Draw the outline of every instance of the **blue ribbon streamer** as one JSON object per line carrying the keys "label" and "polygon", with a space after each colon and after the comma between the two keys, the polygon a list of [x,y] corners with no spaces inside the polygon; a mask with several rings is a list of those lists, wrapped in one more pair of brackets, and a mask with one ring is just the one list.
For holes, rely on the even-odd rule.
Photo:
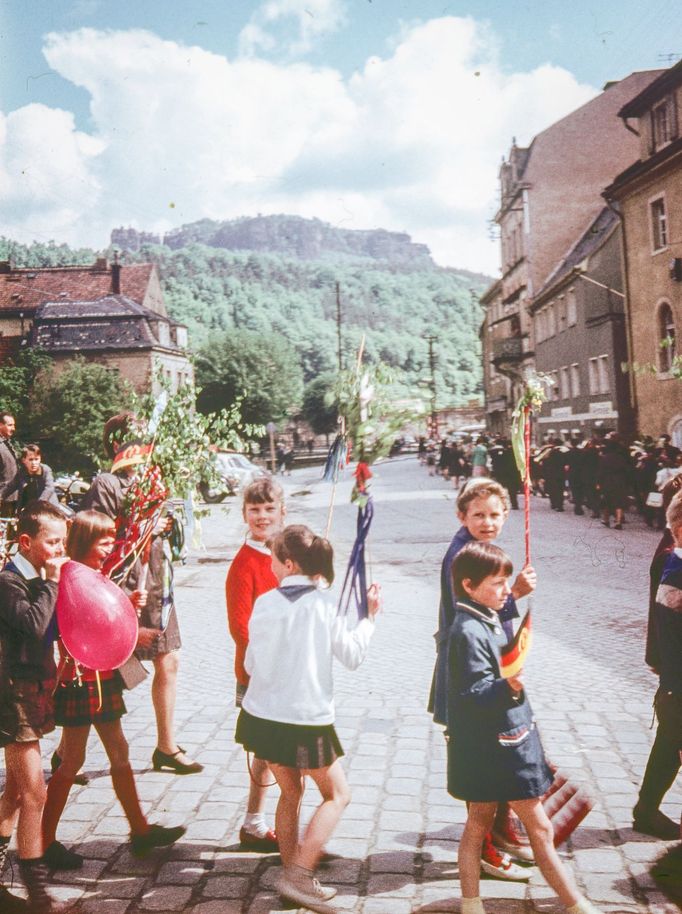
{"label": "blue ribbon streamer", "polygon": [[323,480],[336,483],[339,477],[339,473],[345,465],[347,450],[345,439],[339,434],[335,439],[328,453],[323,474]]}
{"label": "blue ribbon streamer", "polygon": [[366,568],[365,561],[365,544],[373,518],[374,511],[372,498],[369,496],[364,506],[358,509],[356,538],[351,553],[339,601],[338,615],[347,615],[350,607],[351,599],[353,599],[360,620],[368,617]]}

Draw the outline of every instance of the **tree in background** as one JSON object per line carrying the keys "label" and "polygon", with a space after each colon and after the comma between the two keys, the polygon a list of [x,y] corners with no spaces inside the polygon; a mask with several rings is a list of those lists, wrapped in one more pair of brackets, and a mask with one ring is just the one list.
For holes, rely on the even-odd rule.
{"label": "tree in background", "polygon": [[217,412],[241,399],[241,413],[244,423],[257,425],[279,420],[302,403],[303,377],[300,362],[293,347],[278,334],[238,330],[214,338],[199,350],[195,363],[197,384],[201,390],[197,399],[197,407],[203,413]]}
{"label": "tree in background", "polygon": [[118,376],[100,365],[86,362],[82,357],[70,361],[58,372],[53,363],[43,369],[36,378],[31,393],[25,431],[19,426],[20,438],[27,440],[26,432],[30,432],[34,440],[40,441],[46,462],[58,469],[78,470],[85,475],[92,474],[106,458],[102,446],[102,429],[107,419],[126,408],[131,400],[131,391],[127,385],[122,385]]}
{"label": "tree in background", "polygon": [[334,390],[337,379],[336,374],[328,373],[318,377],[306,385],[303,395],[302,414],[311,427],[314,433],[328,435],[337,430],[338,418],[338,408],[336,403],[329,404],[330,395]]}
{"label": "tree in background", "polygon": [[20,351],[18,355],[9,363],[3,364],[0,373],[0,408],[13,414],[18,419],[18,432],[20,440],[26,440],[24,429],[27,421],[31,394],[36,378],[46,368],[52,364],[51,359],[43,353],[37,350],[27,348]]}

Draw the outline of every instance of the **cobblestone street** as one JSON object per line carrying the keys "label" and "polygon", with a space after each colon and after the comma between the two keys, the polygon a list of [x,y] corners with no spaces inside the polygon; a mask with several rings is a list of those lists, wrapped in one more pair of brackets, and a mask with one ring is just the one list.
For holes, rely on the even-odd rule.
{"label": "cobblestone street", "polygon": [[[367,661],[353,674],[337,666],[337,723],[353,797],[328,850],[340,856],[321,871],[322,882],[337,885],[339,909],[364,914],[428,914],[458,911],[457,844],[465,817],[464,804],[449,797],[445,789],[445,747],[441,729],[434,726],[425,709],[433,665],[440,562],[457,524],[452,484],[428,475],[412,456],[379,465],[374,483],[376,514],[371,536],[371,572],[384,588],[386,614],[380,618]],[[140,862],[127,849],[127,823],[113,795],[101,746],[93,736],[86,767],[92,778],[88,786],[74,788],[57,837],[87,856],[82,872],[57,874],[60,897],[74,899],[76,914],[142,914],[146,912],[192,912],[196,914],[261,914],[283,910],[274,886],[280,858],[243,853],[237,843],[249,780],[244,753],[233,741],[235,719],[233,649],[226,625],[223,579],[244,533],[238,502],[232,500],[203,521],[205,549],[176,571],[177,595],[183,640],[177,714],[179,741],[205,768],[201,774],[179,778],[150,769],[156,737],[148,681],[125,696],[129,711],[123,722],[142,799],[152,821],[187,825],[187,835],[172,849],[156,851]],[[631,811],[653,736],[650,728],[656,680],[643,663],[649,562],[659,536],[631,513],[623,531],[607,530],[596,520],[551,512],[547,500],[533,498],[533,561],[540,579],[533,605],[535,640],[525,678],[549,757],[593,790],[598,804],[562,851],[587,896],[607,912],[667,914],[680,910],[659,891],[648,870],[667,845],[631,831]],[[488,912],[510,914],[534,911],[559,912],[561,907],[538,873],[528,884],[483,880],[482,893]],[[289,522],[304,522],[323,533],[331,490],[315,468],[285,477]],[[350,479],[338,484],[331,536],[337,553],[336,572],[340,578],[355,531],[355,508],[349,504]],[[514,511],[500,540],[520,568],[523,546],[523,511]],[[679,778],[663,810],[679,819],[682,787]],[[52,737],[43,744],[47,761],[56,742]],[[274,789],[268,803],[272,817],[276,798]]]}

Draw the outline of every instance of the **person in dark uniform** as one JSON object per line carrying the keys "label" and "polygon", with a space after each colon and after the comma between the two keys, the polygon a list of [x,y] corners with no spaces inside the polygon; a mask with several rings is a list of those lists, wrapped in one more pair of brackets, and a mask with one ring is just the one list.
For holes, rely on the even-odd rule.
{"label": "person in dark uniform", "polygon": [[15,484],[19,466],[11,440],[15,433],[15,418],[9,412],[1,412],[0,417],[0,517],[11,517],[15,515],[18,497]]}

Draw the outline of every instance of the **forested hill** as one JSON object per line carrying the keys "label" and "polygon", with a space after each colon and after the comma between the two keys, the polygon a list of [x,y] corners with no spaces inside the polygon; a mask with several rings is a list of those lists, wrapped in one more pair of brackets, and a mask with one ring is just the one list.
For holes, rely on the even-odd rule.
{"label": "forested hill", "polygon": [[[267,252],[231,251],[196,242],[172,250],[168,245],[143,243],[139,250],[123,253],[123,262],[150,261],[157,262],[170,315],[189,326],[191,345],[195,350],[222,332],[255,331],[290,343],[301,366],[304,383],[337,366],[336,286],[338,282],[341,308],[343,352],[347,364],[355,357],[362,335],[366,334],[366,357],[371,360],[382,360],[395,368],[409,386],[425,381],[429,375],[427,334],[436,337],[438,405],[462,404],[481,393],[481,378],[479,331],[482,315],[477,298],[491,280],[478,274],[436,267],[429,258],[409,263],[347,254],[309,259]],[[11,255],[17,264],[32,266],[93,262],[95,251],[70,252],[66,246],[34,244],[28,248],[0,239],[0,260]]]}

